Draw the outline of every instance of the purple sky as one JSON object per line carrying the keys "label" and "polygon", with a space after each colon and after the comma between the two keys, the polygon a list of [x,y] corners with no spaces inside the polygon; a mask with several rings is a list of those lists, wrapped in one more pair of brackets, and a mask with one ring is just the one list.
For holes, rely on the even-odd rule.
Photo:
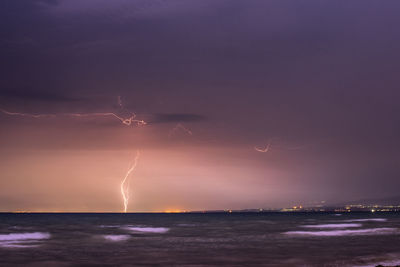
{"label": "purple sky", "polygon": [[[2,0],[0,6],[0,108],[12,112],[40,114],[115,112],[125,117],[128,109],[149,123],[144,127],[126,126],[114,118],[73,118],[66,116],[31,118],[0,113],[0,210],[119,211],[121,207],[119,185],[137,149],[141,150],[141,156],[131,182],[131,211],[148,211],[174,209],[258,208],[313,203],[323,200],[338,202],[363,198],[377,198],[396,195],[400,186],[400,144],[399,103],[400,35],[398,31],[400,1],[197,1],[185,0],[155,1]],[[264,147],[269,143],[271,148],[265,153],[257,152],[254,147]],[[118,107],[118,95],[123,103],[123,110]]]}

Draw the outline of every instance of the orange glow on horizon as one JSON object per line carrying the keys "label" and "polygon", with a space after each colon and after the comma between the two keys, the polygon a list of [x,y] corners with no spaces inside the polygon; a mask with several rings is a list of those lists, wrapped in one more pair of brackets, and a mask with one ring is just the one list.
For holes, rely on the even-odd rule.
{"label": "orange glow on horizon", "polygon": [[187,211],[185,210],[174,209],[171,209],[163,211],[165,213],[184,213]]}

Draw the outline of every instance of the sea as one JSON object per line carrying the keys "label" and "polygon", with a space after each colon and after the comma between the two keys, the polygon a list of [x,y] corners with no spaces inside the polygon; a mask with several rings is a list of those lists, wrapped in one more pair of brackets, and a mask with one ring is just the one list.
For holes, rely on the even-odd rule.
{"label": "sea", "polygon": [[400,265],[400,213],[263,213],[259,213],[206,213],[152,214],[129,213],[125,214],[103,213],[0,213],[0,266],[379,266],[393,266]]}

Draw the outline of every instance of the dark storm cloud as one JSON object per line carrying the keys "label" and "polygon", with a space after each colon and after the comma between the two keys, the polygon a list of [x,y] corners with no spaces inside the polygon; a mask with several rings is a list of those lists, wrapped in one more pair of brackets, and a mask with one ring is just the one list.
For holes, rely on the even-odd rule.
{"label": "dark storm cloud", "polygon": [[175,113],[174,113],[172,114],[155,114],[153,119],[149,122],[154,123],[164,123],[183,122],[198,122],[206,120],[206,117],[198,114]]}
{"label": "dark storm cloud", "polygon": [[1,6],[4,13],[9,13],[18,10],[23,11],[32,12],[33,9],[41,9],[48,6],[53,6],[58,4],[60,0],[22,0],[18,1],[8,0],[3,0],[5,1],[1,1],[0,7]]}
{"label": "dark storm cloud", "polygon": [[[384,181],[393,186],[381,186],[389,191],[399,186],[399,170],[391,161],[400,157],[399,83],[400,53],[400,36],[395,26],[400,24],[399,1],[250,1],[55,1],[6,1],[0,2],[0,88],[33,88],[19,91],[8,90],[0,91],[0,97],[30,101],[44,101],[58,106],[64,103],[72,104],[61,111],[115,111],[117,94],[121,96],[124,106],[138,114],[155,114],[154,123],[193,122],[204,122],[203,134],[223,141],[231,147],[261,145],[266,140],[277,137],[295,147],[314,143],[318,140],[329,139],[329,143],[289,154],[282,161],[280,166],[287,166],[290,157],[298,156],[305,160],[303,177],[312,177],[303,183],[312,186],[325,176],[336,182],[341,191],[343,181],[353,181],[347,190],[356,193],[375,187],[380,181],[379,173],[385,173]],[[88,97],[90,103],[74,103],[75,95]],[[48,110],[46,105],[31,108],[37,113]],[[329,174],[319,175],[315,174],[315,164]],[[259,154],[254,154],[251,159],[258,160]],[[322,191],[324,186],[314,186]],[[295,170],[290,176],[297,177]],[[12,110],[23,110],[17,106]]]}

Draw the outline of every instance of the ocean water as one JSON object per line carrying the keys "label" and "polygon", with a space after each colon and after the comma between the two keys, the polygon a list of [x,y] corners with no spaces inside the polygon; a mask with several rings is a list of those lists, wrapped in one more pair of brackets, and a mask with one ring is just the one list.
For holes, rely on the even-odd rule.
{"label": "ocean water", "polygon": [[400,263],[400,214],[392,213],[354,213],[348,214],[312,213],[239,213],[211,214],[0,214],[0,266],[231,266],[375,266],[379,264],[393,266]]}

